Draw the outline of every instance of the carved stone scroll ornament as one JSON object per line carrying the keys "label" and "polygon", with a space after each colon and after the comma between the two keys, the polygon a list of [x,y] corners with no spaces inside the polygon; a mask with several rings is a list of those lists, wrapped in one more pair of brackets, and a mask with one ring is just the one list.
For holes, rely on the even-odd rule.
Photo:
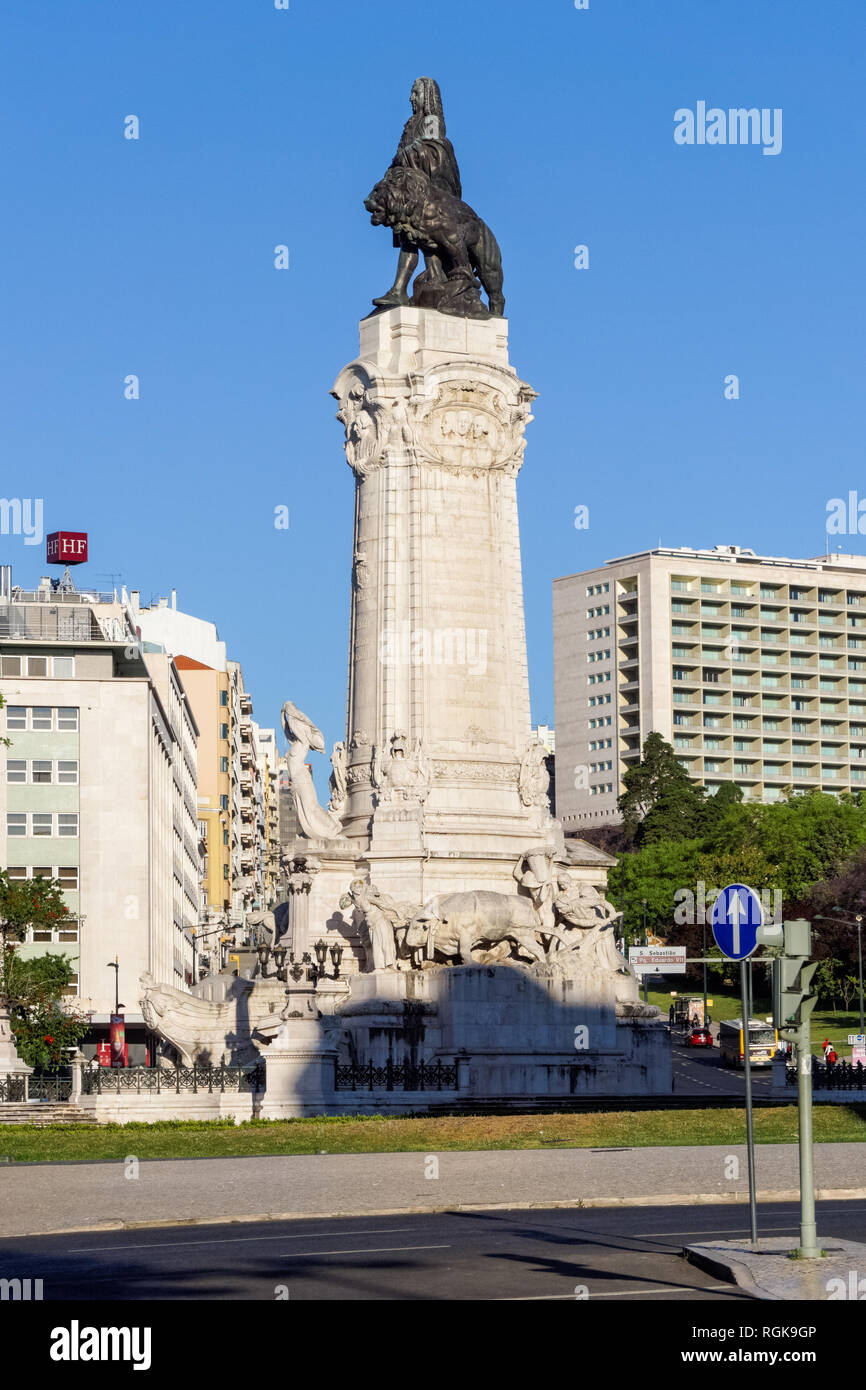
{"label": "carved stone scroll ornament", "polygon": [[383,428],[382,419],[384,406],[374,400],[361,383],[357,382],[349,389],[335,417],[344,425],[346,434],[345,447],[347,462],[358,477],[363,478],[381,462]]}

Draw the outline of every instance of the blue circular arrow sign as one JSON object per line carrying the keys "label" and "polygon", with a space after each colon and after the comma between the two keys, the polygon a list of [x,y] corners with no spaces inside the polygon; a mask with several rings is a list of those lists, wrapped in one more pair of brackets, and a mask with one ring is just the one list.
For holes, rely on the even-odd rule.
{"label": "blue circular arrow sign", "polygon": [[733,960],[743,960],[752,954],[756,948],[758,931],[763,922],[763,913],[759,896],[753,889],[741,884],[732,884],[722,889],[715,901],[712,914],[712,930],[718,946],[727,958]]}

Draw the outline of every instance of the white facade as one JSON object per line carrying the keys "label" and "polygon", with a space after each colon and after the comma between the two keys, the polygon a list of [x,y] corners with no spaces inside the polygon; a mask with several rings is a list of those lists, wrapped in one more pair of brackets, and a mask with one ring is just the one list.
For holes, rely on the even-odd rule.
{"label": "white facade", "polygon": [[645,737],[654,730],[674,745],[689,775],[713,793],[725,780],[740,784],[747,799],[773,801],[787,788],[839,792],[866,788],[866,557],[837,554],[804,560],[764,557],[733,545],[709,550],[660,548],[615,560],[597,569],[554,580],[554,649],[558,779],[557,812],[567,832],[617,819],[616,803],[626,768],[638,762]]}
{"label": "white facade", "polygon": [[183,988],[192,961],[188,930],[198,917],[197,873],[188,874],[185,851],[190,819],[195,827],[195,725],[179,709],[182,687],[172,667],[162,674],[168,704],[141,655],[128,606],[108,597],[39,591],[0,603],[0,675],[5,703],[1,721],[12,746],[0,748],[0,860],[13,877],[59,876],[74,921],[25,945],[26,953],[63,952],[77,960],[79,1005],[100,1023],[115,1009],[115,973],[108,963],[119,958],[119,991],[128,1025],[141,1023],[139,975],[146,970]]}
{"label": "white facade", "polygon": [[161,596],[155,605],[141,608],[139,591],[133,591],[130,597],[134,623],[138,627],[143,641],[160,646],[172,656],[182,654],[216,670],[226,671],[226,644],[219,639],[217,628],[213,623],[178,610],[176,606],[176,591],[172,590],[170,599]]}

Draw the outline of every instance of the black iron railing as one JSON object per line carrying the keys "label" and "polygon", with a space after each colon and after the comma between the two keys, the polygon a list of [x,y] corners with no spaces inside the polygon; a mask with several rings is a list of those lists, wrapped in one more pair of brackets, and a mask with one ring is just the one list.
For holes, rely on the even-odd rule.
{"label": "black iron railing", "polygon": [[[863,1091],[866,1086],[866,1069],[859,1061],[855,1066],[843,1060],[835,1063],[822,1062],[813,1056],[812,1061],[812,1089],[848,1091]],[[786,1084],[793,1087],[797,1085],[797,1068],[788,1064],[786,1068]]]}
{"label": "black iron railing", "polygon": [[259,1092],[265,1090],[265,1069],[263,1061],[251,1066],[212,1065],[135,1067],[123,1068],[87,1067],[82,1072],[82,1092],[86,1095],[137,1093],[192,1093]]}
{"label": "black iron railing", "polygon": [[421,1063],[413,1065],[409,1063],[397,1064],[388,1059],[383,1066],[371,1062],[363,1064],[335,1064],[335,1090],[350,1090],[401,1089],[406,1091],[439,1090],[457,1090],[459,1086],[457,1064],[443,1064],[440,1059],[435,1064]]}
{"label": "black iron railing", "polygon": [[27,1100],[27,1075],[6,1073],[5,1076],[0,1076],[0,1103],[12,1103],[23,1102]]}

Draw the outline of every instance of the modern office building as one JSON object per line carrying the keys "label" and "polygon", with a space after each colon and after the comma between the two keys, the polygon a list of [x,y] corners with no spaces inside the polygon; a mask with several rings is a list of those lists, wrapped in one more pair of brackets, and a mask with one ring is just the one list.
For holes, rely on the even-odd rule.
{"label": "modern office building", "polygon": [[66,953],[76,962],[78,1007],[92,1016],[93,1040],[105,1035],[115,1004],[115,973],[110,964],[117,957],[119,994],[124,1006],[131,1060],[144,1060],[145,1029],[139,1008],[139,977],[144,970],[181,988],[191,979],[191,931],[198,919],[199,850],[195,794],[198,729],[177,670],[169,659],[142,653],[127,595],[57,590],[46,577],[31,591],[0,585],[0,686],[5,702],[0,723],[11,745],[0,748],[0,860],[14,880],[48,875],[60,881],[71,917],[52,931],[32,931],[23,953]]}
{"label": "modern office building", "polygon": [[674,745],[684,769],[712,793],[726,780],[740,784],[747,799],[773,801],[787,789],[841,792],[866,788],[866,556],[835,554],[800,560],[761,556],[735,545],[710,549],[660,548],[613,560],[598,569],[554,580],[555,715],[558,765],[557,813],[568,832],[617,819],[616,804],[625,771],[639,761],[644,740],[654,730]]}

